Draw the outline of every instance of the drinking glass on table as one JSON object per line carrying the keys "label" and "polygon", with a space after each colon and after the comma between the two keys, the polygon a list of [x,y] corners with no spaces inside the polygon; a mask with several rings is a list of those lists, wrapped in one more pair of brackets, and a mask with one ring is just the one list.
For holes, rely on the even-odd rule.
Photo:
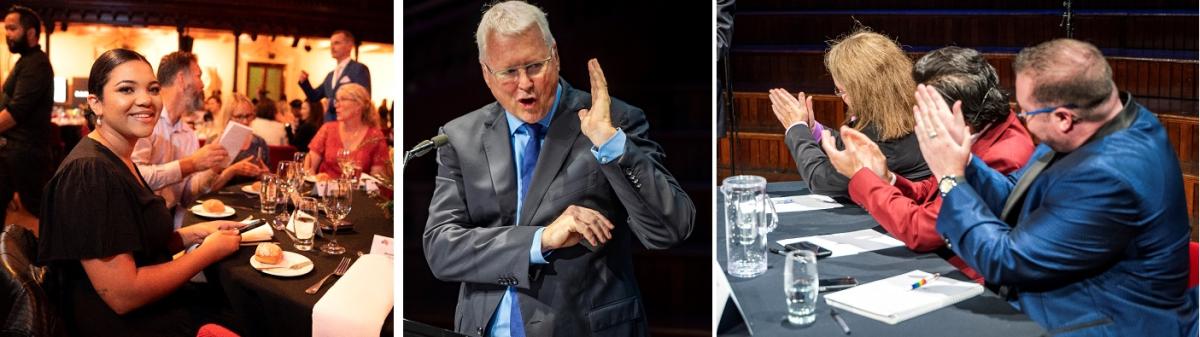
{"label": "drinking glass on table", "polygon": [[339,168],[340,172],[343,177],[350,178],[350,174],[351,174],[355,167],[353,158],[352,151],[347,149],[343,149],[338,151],[335,158]]}
{"label": "drinking glass on table", "polygon": [[297,212],[293,222],[294,228],[294,235],[296,239],[294,246],[297,250],[304,251],[308,251],[312,250],[315,239],[315,233],[317,229],[318,205],[317,200],[311,197],[298,198],[297,205]]}
{"label": "drinking glass on table", "polygon": [[278,165],[277,178],[278,176],[280,189],[286,196],[284,201],[285,207],[282,214],[287,216],[289,212],[287,205],[292,195],[299,189],[293,176],[296,172],[296,163],[292,161],[281,161]]}
{"label": "drinking glass on table", "polygon": [[[275,215],[280,197],[278,179],[274,174],[264,174],[261,178],[261,185],[259,190],[260,208],[261,212],[268,215]],[[283,228],[283,225],[277,221],[272,221],[271,225],[273,229],[278,230]]]}
{"label": "drinking glass on table", "polygon": [[305,161],[307,153],[305,152],[295,152],[293,155],[293,161],[299,165],[302,175],[306,177],[312,174],[311,172],[308,172],[307,167]]}
{"label": "drinking glass on table", "polygon": [[352,194],[351,184],[349,179],[336,179],[328,183],[323,200],[323,205],[327,216],[331,222],[332,230],[329,242],[321,247],[321,251],[333,255],[338,255],[345,252],[345,248],[338,244],[336,237],[337,231],[339,226],[351,210]]}
{"label": "drinking glass on table", "polygon": [[818,279],[817,260],[814,252],[807,250],[795,250],[786,254],[784,272],[784,289],[788,312],[787,318],[790,323],[797,325],[809,325],[815,320],[816,304],[818,293]]}

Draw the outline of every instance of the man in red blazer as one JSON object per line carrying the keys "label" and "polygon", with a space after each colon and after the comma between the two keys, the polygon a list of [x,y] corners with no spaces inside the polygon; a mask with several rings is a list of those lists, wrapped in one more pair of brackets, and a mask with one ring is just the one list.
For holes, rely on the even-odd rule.
{"label": "man in red blazer", "polygon": [[[914,182],[887,171],[885,158],[873,142],[853,130],[843,130],[843,137],[848,139],[845,151],[837,151],[832,143],[826,142],[822,144],[838,172],[851,178],[849,188],[850,198],[868,211],[887,231],[913,251],[922,252],[936,251],[967,276],[979,283],[983,283],[982,277],[946,248],[945,243],[936,230],[936,219],[942,203],[935,178]],[[948,102],[963,112],[976,139],[970,152],[998,171],[1007,174],[1020,168],[1032,154],[1034,146],[1028,132],[1009,107],[1008,100],[999,87],[997,72],[977,51],[968,48],[946,47],[928,53],[914,64],[914,78],[917,82],[935,87],[945,96]]]}

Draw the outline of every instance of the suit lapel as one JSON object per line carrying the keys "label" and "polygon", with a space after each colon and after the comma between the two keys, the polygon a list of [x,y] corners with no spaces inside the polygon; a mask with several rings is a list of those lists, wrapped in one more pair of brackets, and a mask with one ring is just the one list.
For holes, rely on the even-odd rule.
{"label": "suit lapel", "polygon": [[572,94],[572,88],[564,81],[560,80],[558,84],[562,86],[562,96],[541,149],[529,189],[526,196],[521,213],[520,225],[529,225],[531,220],[550,184],[557,175],[580,133],[578,116],[574,107],[578,105],[574,101],[581,98]]}
{"label": "suit lapel", "polygon": [[494,104],[492,113],[493,115],[485,125],[483,146],[493,185],[502,216],[512,218],[516,208],[516,183],[515,168],[513,162],[513,156],[508,133],[507,122],[504,117],[503,111],[498,104]]}
{"label": "suit lapel", "polygon": [[1020,203],[1019,201],[1023,200],[1028,189],[1037,176],[1052,162],[1056,154],[1054,150],[1050,150],[1037,159],[1021,177],[1010,194],[1005,203],[1001,216],[1003,220],[1011,225],[1015,225],[1017,221],[1016,214],[1014,212]]}

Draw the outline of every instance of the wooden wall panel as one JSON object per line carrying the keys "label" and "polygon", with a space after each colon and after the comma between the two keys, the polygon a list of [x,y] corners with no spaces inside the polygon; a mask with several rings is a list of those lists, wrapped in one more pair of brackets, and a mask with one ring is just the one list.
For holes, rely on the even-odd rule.
{"label": "wooden wall panel", "polygon": [[[817,93],[832,93],[834,87],[823,63],[823,52],[818,50],[790,51],[762,50],[737,50],[731,60],[735,90],[765,91],[771,87],[783,87],[792,91],[807,90]],[[1196,60],[1167,60],[1120,58],[1107,58],[1114,73],[1114,81],[1120,90],[1129,91],[1139,98],[1158,98],[1197,101],[1196,74],[1200,69]],[[1014,91],[1013,80],[1015,76],[1011,67],[1015,54],[984,54],[996,70],[1001,80],[1001,86],[1010,93]],[[1196,113],[1192,111],[1155,111],[1161,113]],[[915,60],[923,53],[908,53]],[[780,64],[776,67],[767,66],[771,64]]]}

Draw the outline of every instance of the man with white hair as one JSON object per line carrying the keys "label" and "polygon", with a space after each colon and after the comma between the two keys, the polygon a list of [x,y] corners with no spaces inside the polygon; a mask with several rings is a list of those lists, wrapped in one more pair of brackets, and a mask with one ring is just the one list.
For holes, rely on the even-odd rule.
{"label": "man with white hair", "polygon": [[970,154],[972,140],[957,108],[953,113],[933,87],[918,87],[915,129],[924,158],[938,181],[943,200],[936,228],[950,248],[999,292],[1053,335],[1088,336],[1195,336],[1197,332],[1196,290],[1187,290],[1189,229],[1178,161],[1157,118],[1128,94],[1119,92],[1113,82],[1111,69],[1100,51],[1086,42],[1059,38],[1021,51],[1014,63],[1017,102],[1031,134],[1041,141],[1027,164],[1010,176],[1000,174]]}
{"label": "man with white hair", "polygon": [[665,156],[657,144],[647,138],[648,125],[642,110],[608,96],[607,84],[598,61],[588,62],[591,94],[571,87],[559,74],[557,46],[541,9],[520,1],[497,3],[484,13],[476,34],[481,73],[496,101],[447,123],[441,131],[450,141],[438,149],[439,169],[422,245],[433,275],[444,281],[462,283],[454,322],[457,332],[478,336],[645,336],[646,325],[639,291],[632,270],[631,246],[634,236],[649,249],[666,249],[685,240],[692,230],[696,208],[661,162]]}

